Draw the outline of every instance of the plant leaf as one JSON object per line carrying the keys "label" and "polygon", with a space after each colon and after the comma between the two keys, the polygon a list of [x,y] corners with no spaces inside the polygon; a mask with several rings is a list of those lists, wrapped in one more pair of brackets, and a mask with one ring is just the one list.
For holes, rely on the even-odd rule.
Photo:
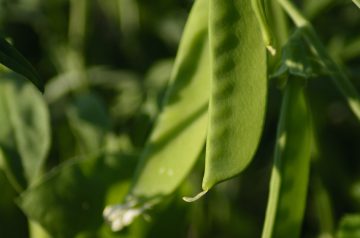
{"label": "plant leaf", "polygon": [[1,167],[0,169],[0,186],[1,190],[0,203],[0,233],[2,237],[27,237],[26,231],[27,229],[27,225],[26,218],[21,211],[14,202],[14,200],[18,195],[11,185],[6,177]]}
{"label": "plant leaf", "polygon": [[105,225],[102,218],[102,209],[105,203],[113,201],[114,197],[118,198],[124,196],[128,188],[130,179],[134,171],[136,159],[132,156],[126,155],[104,155],[93,158],[88,158],[84,160],[73,161],[66,163],[61,166],[56,168],[19,196],[18,203],[27,216],[31,219],[37,222],[49,232],[54,237],[74,237],[83,232],[90,232],[93,237],[99,237],[97,234],[101,229]]}
{"label": "plant leaf", "polygon": [[310,112],[307,106],[306,100],[304,95],[302,79],[290,78],[286,86],[277,133],[277,139],[275,153],[275,159],[272,171],[269,196],[264,227],[262,237],[267,238],[275,237],[280,238],[295,237],[299,237],[305,208],[311,155],[311,143],[312,137]]}
{"label": "plant leaf", "polygon": [[0,128],[0,147],[3,152],[4,165],[6,173],[15,186],[20,190],[26,187],[27,183],[31,183],[38,175],[42,167],[50,145],[50,139],[49,118],[47,106],[44,101],[41,94],[30,84],[27,83],[16,74],[4,73],[0,73],[0,120],[2,124]]}
{"label": "plant leaf", "polygon": [[44,92],[44,85],[43,83],[30,63],[17,51],[15,47],[14,47],[1,37],[0,38],[0,63],[4,65],[10,69],[24,76],[30,80],[41,92]]}
{"label": "plant leaf", "polygon": [[75,136],[77,144],[79,148],[81,155],[93,155],[97,153],[101,150],[104,145],[105,141],[105,135],[109,132],[110,128],[110,122],[106,112],[105,107],[100,99],[93,94],[87,93],[77,95],[74,100],[69,106],[66,113],[69,123],[71,129]]}
{"label": "plant leaf", "polygon": [[202,186],[204,190],[208,190],[217,183],[237,175],[247,167],[254,155],[261,137],[265,111],[267,83],[266,72],[266,54],[257,20],[252,10],[251,2],[246,0],[234,1],[226,1],[210,0],[210,42],[212,65],[212,88],[209,111],[210,115],[206,152],[205,173]]}
{"label": "plant leaf", "polygon": [[360,235],[360,214],[350,214],[346,215],[341,219],[337,234],[337,237],[340,238],[352,238],[359,237]]}

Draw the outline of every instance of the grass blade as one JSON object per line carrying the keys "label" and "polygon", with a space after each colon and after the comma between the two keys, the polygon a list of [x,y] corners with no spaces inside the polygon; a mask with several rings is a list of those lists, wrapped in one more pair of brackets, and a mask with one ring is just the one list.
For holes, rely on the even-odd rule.
{"label": "grass blade", "polygon": [[24,76],[28,79],[42,92],[44,92],[44,87],[43,83],[32,66],[15,48],[4,39],[0,36],[0,63],[4,65],[10,69]]}

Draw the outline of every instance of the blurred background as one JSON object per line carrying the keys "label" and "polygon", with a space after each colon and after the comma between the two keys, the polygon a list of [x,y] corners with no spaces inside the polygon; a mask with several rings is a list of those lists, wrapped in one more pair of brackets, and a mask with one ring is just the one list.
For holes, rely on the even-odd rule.
{"label": "blurred background", "polygon": [[[281,93],[275,81],[270,83],[266,123],[260,147],[252,164],[242,175],[221,184],[199,201],[189,204],[182,201],[181,196],[196,193],[200,187],[204,163],[202,155],[192,173],[177,192],[150,213],[151,221],[140,219],[121,233],[112,233],[102,219],[101,213],[105,204],[120,202],[126,192],[138,158],[161,107],[161,103],[185,22],[192,4],[190,0],[0,0],[0,33],[9,40],[34,66],[47,85],[43,99],[50,116],[42,122],[49,123],[51,138],[43,173],[50,171],[55,175],[34,193],[31,209],[20,210],[16,202],[21,192],[13,186],[5,169],[0,167],[0,237],[119,237],[260,237],[265,213],[271,165],[274,151],[276,128],[281,100]],[[344,100],[328,76],[308,80],[307,93],[313,116],[316,145],[314,150],[306,212],[301,237],[334,237],[343,215],[360,213],[360,124],[351,113]],[[360,92],[360,10],[350,1],[336,0],[296,1],[305,14],[309,18],[333,57],[343,68]],[[41,230],[36,222],[40,222],[52,235]],[[6,123],[0,120],[0,126],[5,127]],[[103,155],[95,155],[99,151],[103,151]],[[27,84],[22,78],[20,84]],[[290,33],[293,28],[289,21]],[[55,191],[54,187],[64,189]],[[122,160],[117,159],[120,153]]]}

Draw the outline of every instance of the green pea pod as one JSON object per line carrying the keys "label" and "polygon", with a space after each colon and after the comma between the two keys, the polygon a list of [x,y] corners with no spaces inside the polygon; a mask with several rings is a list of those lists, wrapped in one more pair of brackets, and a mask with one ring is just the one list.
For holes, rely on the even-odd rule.
{"label": "green pea pod", "polygon": [[308,182],[311,152],[311,141],[312,137],[311,128],[311,119],[310,114],[303,91],[303,79],[290,78],[286,87],[281,112],[277,135],[277,139],[275,151],[275,159],[270,182],[270,190],[262,238],[268,238],[273,237],[280,238],[299,237],[299,235],[305,208]]}
{"label": "green pea pod", "polygon": [[216,184],[237,175],[247,167],[253,157],[259,143],[262,131],[265,111],[267,82],[266,71],[266,54],[257,20],[251,6],[251,2],[246,0],[234,0],[226,1],[210,0],[210,19],[209,32],[212,66],[212,80],[209,113],[209,123],[206,153],[205,172],[202,187],[205,192]]}
{"label": "green pea pod", "polygon": [[26,77],[42,92],[44,91],[44,87],[43,83],[40,79],[35,70],[29,62],[17,51],[15,47],[14,47],[1,37],[0,38],[0,63],[5,65],[6,66],[10,69]]}
{"label": "green pea pod", "polygon": [[104,212],[105,219],[112,224],[113,230],[119,230],[130,223],[134,217],[138,216],[143,210],[156,203],[162,198],[175,190],[189,173],[204,146],[206,137],[210,79],[208,37],[208,0],[196,0],[187,23],[176,59],[167,93],[163,110],[159,116],[154,129],[147,144],[136,172],[128,198],[125,204],[106,208]]}
{"label": "green pea pod", "polygon": [[360,0],[352,0],[355,5],[359,8],[360,8]]}

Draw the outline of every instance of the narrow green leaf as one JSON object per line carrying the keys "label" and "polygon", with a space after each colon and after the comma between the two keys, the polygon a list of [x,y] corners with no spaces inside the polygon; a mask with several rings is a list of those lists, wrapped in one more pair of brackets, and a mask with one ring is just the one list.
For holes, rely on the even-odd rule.
{"label": "narrow green leaf", "polygon": [[31,183],[38,175],[42,167],[50,145],[50,139],[49,118],[47,106],[44,101],[42,95],[30,84],[16,74],[2,73],[0,76],[0,119],[1,123],[0,132],[0,147],[3,152],[4,161],[3,162],[6,169],[6,173],[10,176],[17,187],[25,188],[27,183]]}
{"label": "narrow green leaf", "polygon": [[44,91],[44,87],[43,83],[40,79],[35,70],[29,62],[10,44],[4,39],[0,36],[0,63],[4,65],[10,69],[20,74],[21,74],[27,78],[42,92]]}
{"label": "narrow green leaf", "polygon": [[341,219],[337,234],[337,237],[340,238],[353,238],[360,237],[360,214],[349,214],[347,215],[346,215]]}
{"label": "narrow green leaf", "polygon": [[[52,237],[75,237],[83,232],[87,232],[93,235],[85,237],[103,237],[98,234],[102,228],[106,226],[102,218],[102,209],[105,204],[125,195],[129,185],[129,181],[134,171],[136,159],[132,156],[126,155],[103,155],[95,158],[88,158],[83,160],[73,161],[56,168],[23,193],[19,199],[18,203],[29,219],[36,221],[49,232]],[[109,229],[108,231],[108,237],[112,237]]]}
{"label": "narrow green leaf", "polygon": [[210,42],[212,65],[212,89],[210,101],[210,121],[207,140],[205,172],[202,186],[204,190],[208,190],[217,183],[237,175],[247,167],[254,155],[261,137],[265,111],[267,82],[266,73],[266,54],[257,20],[253,12],[250,1],[242,0],[221,1],[210,0]]}
{"label": "narrow green leaf", "polygon": [[311,141],[312,137],[310,112],[307,105],[303,90],[303,79],[290,78],[286,87],[278,126],[276,147],[275,150],[275,159],[272,171],[269,196],[264,227],[262,237],[267,238],[275,237],[278,238],[299,237],[305,208],[308,182],[311,152]]}
{"label": "narrow green leaf", "polygon": [[121,223],[123,214],[131,212],[133,207],[140,205],[140,209],[145,209],[157,202],[174,191],[187,176],[200,154],[205,142],[207,125],[207,115],[209,95],[209,57],[207,24],[208,20],[208,0],[196,0],[187,22],[176,59],[166,96],[163,109],[158,118],[154,129],[147,144],[138,167],[127,202],[124,210],[118,209],[120,215],[114,216],[110,215],[116,211],[116,206],[105,209],[104,214],[106,219],[113,223],[113,230],[121,230],[126,224]]}
{"label": "narrow green leaf", "polygon": [[315,31],[312,26],[307,20],[293,4],[287,0],[278,0],[285,10],[290,16],[301,32],[302,32],[303,36],[309,45],[311,50],[322,63],[323,67],[332,78],[335,84],[339,91],[343,94],[346,99],[349,106],[353,112],[356,117],[360,120],[360,96],[356,89],[347,76],[335,62],[331,58],[327,52],[326,49],[318,37]]}

